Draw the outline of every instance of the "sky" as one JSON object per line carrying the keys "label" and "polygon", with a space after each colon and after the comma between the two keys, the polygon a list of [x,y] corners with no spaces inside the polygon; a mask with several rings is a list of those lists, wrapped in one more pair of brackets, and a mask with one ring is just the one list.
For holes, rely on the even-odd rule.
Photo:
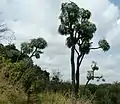
{"label": "sky", "polygon": [[120,0],[111,0],[111,2],[113,2],[115,4],[120,4]]}
{"label": "sky", "polygon": [[[60,13],[60,7],[62,2],[66,2],[68,0],[1,0],[0,3],[0,20],[5,22],[6,23],[8,28],[15,32],[16,40],[14,41],[18,48],[20,48],[20,43],[26,41],[28,41],[33,38],[41,37],[45,38],[48,43],[48,47],[44,50],[44,53],[38,61],[38,59],[34,59],[35,64],[39,65],[40,66],[45,70],[49,71],[50,72],[56,71],[60,71],[63,76],[62,78],[65,80],[71,80],[70,61],[70,51],[65,45],[65,37],[58,34],[57,29],[60,23],[58,18]],[[72,0],[81,8],[89,9],[92,13],[91,20],[96,24],[97,28],[94,39],[93,39],[96,45],[97,45],[97,41],[104,38],[108,41],[111,47],[111,49],[107,52],[103,52],[102,50],[92,51],[91,51],[89,55],[86,55],[85,59],[84,59],[80,69],[80,83],[85,83],[86,79],[87,70],[89,70],[92,61],[96,61],[97,62],[100,69],[97,73],[99,75],[103,75],[106,80],[106,82],[109,82],[120,81],[120,68],[119,64],[120,60],[120,40],[119,42],[120,36],[120,10],[119,6],[120,4],[119,0]]]}

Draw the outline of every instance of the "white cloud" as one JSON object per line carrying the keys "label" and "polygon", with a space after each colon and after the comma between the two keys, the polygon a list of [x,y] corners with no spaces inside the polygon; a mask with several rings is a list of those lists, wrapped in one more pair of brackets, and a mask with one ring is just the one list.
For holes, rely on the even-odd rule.
{"label": "white cloud", "polygon": [[[65,80],[66,79],[70,79],[70,62],[69,64],[70,54],[69,50],[65,45],[65,37],[61,36],[57,33],[57,29],[59,22],[58,23],[58,18],[60,11],[60,6],[62,1],[67,1],[65,0],[23,0],[25,1],[17,0],[4,0],[0,1],[0,9],[3,13],[1,18],[4,18],[10,28],[14,31],[15,31],[17,47],[22,41],[27,41],[32,38],[40,36],[45,38],[48,42],[48,46],[45,50],[44,54],[42,55],[40,60],[35,60],[36,63],[44,68],[47,68],[48,72],[55,68],[60,70],[64,75]],[[97,61],[100,67],[100,69],[99,73],[103,73],[103,75],[107,78],[110,83],[110,81],[119,80],[119,75],[115,72],[119,72],[119,67],[118,63],[120,60],[119,55],[120,49],[116,48],[120,46],[119,37],[120,39],[119,31],[120,33],[120,25],[119,23],[120,11],[117,5],[115,5],[111,2],[108,0],[73,0],[74,1],[81,7],[88,9],[92,12],[92,16],[91,20],[97,25],[97,32],[96,32],[94,40],[95,42],[104,37],[109,41],[111,46],[111,50],[107,53],[103,53],[102,51],[96,51],[91,52],[89,56],[86,56],[86,58],[82,64],[82,70],[81,68],[82,75],[81,82],[83,83],[85,80],[85,73],[89,67],[92,60],[93,60]],[[113,76],[111,77],[112,72]]]}

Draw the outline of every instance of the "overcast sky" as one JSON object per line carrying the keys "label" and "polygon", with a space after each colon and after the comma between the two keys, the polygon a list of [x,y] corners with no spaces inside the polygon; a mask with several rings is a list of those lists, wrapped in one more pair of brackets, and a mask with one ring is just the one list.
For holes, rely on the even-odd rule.
{"label": "overcast sky", "polygon": [[[70,51],[65,45],[65,37],[62,36],[58,34],[57,29],[59,24],[58,15],[59,17],[61,3],[67,1],[65,0],[0,0],[0,10],[2,13],[0,17],[0,20],[4,20],[7,24],[9,28],[15,32],[16,39],[15,44],[16,42],[18,49],[21,42],[28,41],[33,38],[41,37],[45,38],[48,43],[48,47],[44,50],[44,53],[39,60],[35,60],[35,63],[39,65],[44,69],[45,69],[50,72],[52,72],[52,70],[59,70],[64,76],[62,77],[66,80],[70,80],[71,75],[70,68]],[[119,64],[120,60],[120,28],[120,11],[119,7],[120,3],[116,0],[110,0],[112,1],[106,0],[73,0],[74,2],[78,4],[79,7],[82,7],[88,9],[92,12],[92,18],[91,16],[92,21],[96,24],[97,28],[97,31],[94,38],[94,42],[98,43],[97,42],[98,40],[102,38],[106,38],[109,43],[111,47],[110,51],[105,53],[100,50],[96,51],[92,51],[89,55],[87,55],[83,61],[80,71],[81,72],[80,77],[81,75],[81,83],[85,83],[87,69],[90,69],[90,65],[93,60],[97,62],[100,68],[99,72],[96,74],[100,75],[102,74],[105,78],[107,82],[120,81],[120,68]],[[115,2],[110,2],[113,1]]]}

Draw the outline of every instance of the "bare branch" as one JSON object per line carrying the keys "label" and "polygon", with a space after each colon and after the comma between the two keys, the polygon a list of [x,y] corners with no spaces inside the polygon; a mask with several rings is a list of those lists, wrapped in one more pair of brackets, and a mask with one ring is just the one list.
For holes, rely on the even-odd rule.
{"label": "bare branch", "polygon": [[80,67],[81,64],[83,59],[85,54],[84,53],[81,57],[79,64]]}
{"label": "bare branch", "polygon": [[32,58],[37,50],[37,48],[35,48],[35,49],[31,55],[30,54],[30,58]]}
{"label": "bare branch", "polygon": [[103,77],[104,76],[94,76],[94,78],[99,79]]}
{"label": "bare branch", "polygon": [[75,47],[75,50],[79,57],[79,53]]}
{"label": "bare branch", "polygon": [[94,48],[89,48],[92,49],[100,49],[102,47],[96,47]]}

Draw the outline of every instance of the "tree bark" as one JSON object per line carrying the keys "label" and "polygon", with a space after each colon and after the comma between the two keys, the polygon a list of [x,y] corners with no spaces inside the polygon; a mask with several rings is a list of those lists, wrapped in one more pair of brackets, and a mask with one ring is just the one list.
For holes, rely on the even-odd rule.
{"label": "tree bark", "polygon": [[79,81],[80,83],[79,78],[80,80],[79,75],[79,69],[81,64],[84,57],[84,53],[83,55],[79,55],[77,58],[77,63],[76,76],[76,83],[75,92],[77,96],[79,89]]}
{"label": "tree bark", "polygon": [[72,46],[71,51],[71,72],[72,84],[72,95],[75,96],[75,69],[74,56],[75,50],[75,46]]}
{"label": "tree bark", "polygon": [[80,54],[77,58],[77,63],[76,76],[76,86],[75,91],[76,95],[77,95],[79,87],[79,68],[80,64],[79,66]]}

